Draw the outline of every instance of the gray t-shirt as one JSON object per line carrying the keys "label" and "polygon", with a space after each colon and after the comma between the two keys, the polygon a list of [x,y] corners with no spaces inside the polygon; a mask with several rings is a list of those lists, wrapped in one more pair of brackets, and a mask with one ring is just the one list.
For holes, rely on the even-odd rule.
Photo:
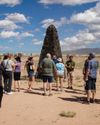
{"label": "gray t-shirt", "polygon": [[14,63],[12,60],[8,59],[7,59],[3,61],[5,69],[7,70],[5,71],[12,71],[13,70],[12,65],[13,67]]}

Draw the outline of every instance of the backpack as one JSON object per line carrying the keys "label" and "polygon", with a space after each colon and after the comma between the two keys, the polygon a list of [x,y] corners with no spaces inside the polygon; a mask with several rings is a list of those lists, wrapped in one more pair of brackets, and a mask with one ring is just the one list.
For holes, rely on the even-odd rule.
{"label": "backpack", "polygon": [[8,65],[8,60],[5,66],[4,62],[3,60],[1,64],[3,68],[3,75],[5,73]]}

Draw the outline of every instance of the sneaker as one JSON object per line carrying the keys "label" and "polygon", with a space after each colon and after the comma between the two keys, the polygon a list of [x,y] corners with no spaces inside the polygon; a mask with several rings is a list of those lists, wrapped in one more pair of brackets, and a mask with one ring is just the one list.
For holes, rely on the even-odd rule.
{"label": "sneaker", "polygon": [[4,94],[7,94],[7,91],[4,91]]}
{"label": "sneaker", "polygon": [[43,96],[47,96],[47,93],[43,93]]}
{"label": "sneaker", "polygon": [[90,104],[90,101],[87,101],[87,104]]}
{"label": "sneaker", "polygon": [[92,98],[91,103],[95,104],[95,99],[94,101]]}
{"label": "sneaker", "polygon": [[70,87],[67,87],[67,89],[70,89]]}
{"label": "sneaker", "polygon": [[73,89],[73,87],[70,87],[70,89]]}
{"label": "sneaker", "polygon": [[14,93],[12,92],[8,92],[7,95],[12,95]]}

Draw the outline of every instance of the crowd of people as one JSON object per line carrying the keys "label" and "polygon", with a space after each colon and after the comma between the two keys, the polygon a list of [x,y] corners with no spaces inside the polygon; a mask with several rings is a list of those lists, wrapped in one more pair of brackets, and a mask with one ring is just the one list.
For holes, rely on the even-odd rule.
{"label": "crowd of people", "polygon": [[[52,90],[52,84],[55,80],[56,86],[56,90],[61,92],[64,91],[63,88],[63,82],[67,77],[68,81],[68,85],[67,89],[73,89],[73,74],[75,66],[75,62],[72,55],[68,55],[66,58],[66,62],[64,63],[62,58],[61,57],[57,58],[56,55],[53,55],[53,58],[50,53],[47,53],[45,58],[44,58],[40,64],[40,68],[42,72],[43,88],[44,92],[43,95],[46,96],[48,95],[51,96],[53,95]],[[17,91],[20,92],[20,87],[21,69],[21,57],[18,55],[14,57],[14,62],[12,59],[12,55],[10,54],[6,54],[0,64],[0,108],[1,106],[1,105],[3,94],[4,93],[8,95],[12,94],[12,83],[13,77],[14,79],[14,89],[13,91]],[[89,104],[91,100],[90,99],[91,91],[92,93],[92,103],[96,102],[95,101],[96,86],[97,72],[97,71],[99,67],[99,63],[98,62],[95,58],[95,54],[94,53],[90,53],[84,64],[83,73],[83,78],[85,82],[85,89],[87,96],[87,103]],[[33,91],[32,90],[33,84],[35,81],[37,74],[37,70],[35,66],[33,57],[31,55],[27,60],[24,68],[26,69],[29,80],[28,81],[28,87],[27,92]],[[2,77],[3,75],[3,79],[2,81]],[[3,80],[3,85],[2,83]]]}

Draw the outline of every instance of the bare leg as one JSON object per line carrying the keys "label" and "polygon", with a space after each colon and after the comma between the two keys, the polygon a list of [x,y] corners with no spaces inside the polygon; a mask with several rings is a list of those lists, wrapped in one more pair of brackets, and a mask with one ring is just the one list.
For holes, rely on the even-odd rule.
{"label": "bare leg", "polygon": [[16,81],[14,81],[14,91],[16,91]]}
{"label": "bare leg", "polygon": [[48,83],[43,83],[44,94],[46,94],[47,84]]}
{"label": "bare leg", "polygon": [[60,84],[60,88],[62,92],[63,90],[63,78],[59,78]]}
{"label": "bare leg", "polygon": [[73,76],[71,71],[70,73],[70,87],[72,90],[73,82]]}
{"label": "bare leg", "polygon": [[93,90],[92,95],[93,102],[95,102],[95,98],[96,92],[94,92]]}
{"label": "bare leg", "polygon": [[28,86],[29,86],[28,90],[31,90],[32,88],[33,83],[34,79],[34,77],[30,78],[29,79]]}
{"label": "bare leg", "polygon": [[87,101],[90,102],[90,98],[91,92],[89,89],[87,92]]}
{"label": "bare leg", "polygon": [[52,83],[48,83],[49,85],[49,95],[52,95]]}
{"label": "bare leg", "polygon": [[70,75],[71,74],[67,73],[68,81],[68,89],[70,86]]}
{"label": "bare leg", "polygon": [[59,78],[57,76],[56,81],[57,92],[59,89]]}
{"label": "bare leg", "polygon": [[18,81],[18,92],[20,92],[20,81]]}

